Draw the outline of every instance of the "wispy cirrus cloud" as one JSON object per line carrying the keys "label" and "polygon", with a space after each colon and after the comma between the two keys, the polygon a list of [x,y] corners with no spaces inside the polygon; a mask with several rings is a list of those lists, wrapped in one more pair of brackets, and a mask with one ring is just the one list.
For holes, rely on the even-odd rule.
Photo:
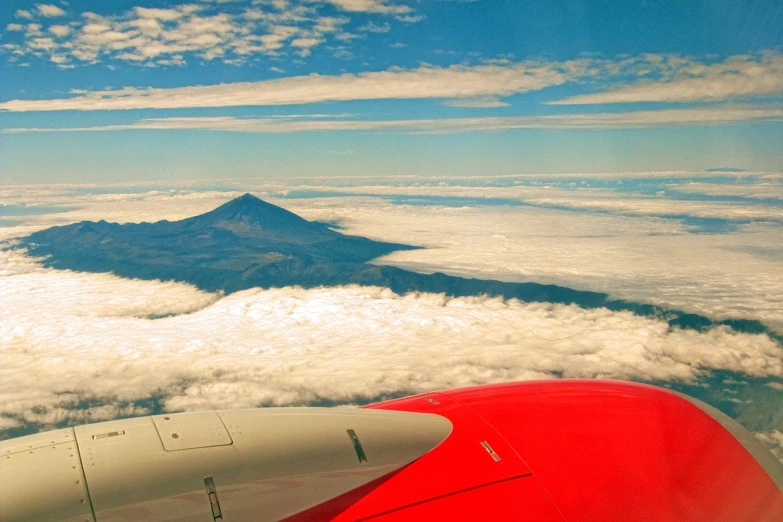
{"label": "wispy cirrus cloud", "polygon": [[[613,91],[574,97],[548,103],[556,105],[652,100],[656,95],[659,101],[703,101],[783,94],[783,54],[770,51],[756,57],[734,56],[715,64],[665,55],[643,55],[615,60],[591,57],[562,61],[536,59],[514,62],[507,60],[491,60],[475,65],[461,63],[442,67],[425,64],[415,68],[392,67],[385,70],[335,75],[314,74],[269,80],[171,88],[137,87],[89,91],[73,91],[70,98],[40,100],[11,100],[0,104],[0,110],[16,111],[160,109],[300,104],[330,101],[431,98],[448,100],[447,105],[458,107],[487,108],[506,106],[502,98],[561,85],[578,83],[589,86],[627,85]],[[349,18],[328,16],[310,20],[314,24],[308,31],[281,21],[270,25],[269,33],[264,35],[244,34],[242,27],[228,15],[198,16],[171,9],[143,10],[143,16],[131,22],[138,34],[162,32],[161,17],[177,19],[178,29],[168,31],[165,45],[139,36],[132,37],[98,17],[82,28],[77,38],[91,46],[83,59],[97,60],[103,46],[120,50],[119,58],[142,63],[153,58],[184,63],[183,52],[198,52],[208,59],[228,59],[229,54],[247,56],[257,52],[276,53],[284,47],[304,57],[331,37],[343,41],[343,29]],[[70,38],[67,26],[51,26],[46,35],[42,24],[27,24],[23,29],[32,36],[27,46],[65,66],[70,66],[70,58],[60,53],[60,33]],[[385,30],[386,25],[365,25],[369,32]],[[329,47],[336,53],[351,54],[343,45]],[[224,39],[233,34],[237,36],[229,46]],[[84,48],[76,48],[70,54],[87,52]],[[244,16],[266,16],[249,11]],[[691,86],[680,90],[680,84]]]}
{"label": "wispy cirrus cloud", "polygon": [[609,90],[597,93],[577,95],[549,103],[557,105],[577,105],[646,102],[697,102],[783,95],[783,54],[776,52],[767,52],[757,56],[745,55],[731,56],[723,61],[712,63],[705,63],[686,58],[656,56],[652,62],[657,66],[659,78],[645,78],[637,82],[620,85]]}
{"label": "wispy cirrus cloud", "polygon": [[783,186],[781,178],[764,182],[747,185],[743,185],[735,183],[730,183],[718,184],[714,183],[692,182],[681,184],[673,184],[666,187],[673,192],[688,194],[698,194],[712,196],[737,196],[745,198],[758,199],[774,199],[783,200]]}
{"label": "wispy cirrus cloud", "polygon": [[453,107],[470,108],[498,108],[510,106],[510,104],[501,100],[496,97],[485,97],[481,98],[469,98],[450,100],[446,101],[444,105]]}
{"label": "wispy cirrus cloud", "polygon": [[264,81],[162,89],[158,88],[127,88],[116,90],[76,92],[71,98],[46,100],[16,100],[0,103],[0,110],[18,111],[65,110],[113,110],[149,108],[162,109],[193,107],[219,107],[253,105],[281,105],[352,100],[434,98],[458,98],[505,95],[537,90],[549,86],[563,84],[588,64],[579,61],[555,63],[530,61],[512,65],[479,65],[475,66],[455,65],[448,67],[423,66],[413,69],[391,68],[385,71],[328,75],[315,74]]}
{"label": "wispy cirrus cloud", "polygon": [[201,130],[248,133],[284,133],[334,131],[382,131],[437,134],[467,132],[483,132],[522,129],[574,129],[592,130],[634,128],[679,125],[718,125],[748,122],[783,122],[783,107],[777,106],[735,106],[614,113],[549,115],[545,116],[528,116],[382,120],[354,119],[321,115],[292,117],[254,118],[219,117],[184,117],[150,118],[127,124],[79,127],[41,128],[37,127],[3,129],[0,133],[6,134],[44,132],[95,132],[141,130]]}
{"label": "wispy cirrus cloud", "polygon": [[377,24],[371,21],[365,25],[358,28],[357,30],[364,32],[377,33],[387,33],[391,30],[391,26],[387,23],[381,24]]}

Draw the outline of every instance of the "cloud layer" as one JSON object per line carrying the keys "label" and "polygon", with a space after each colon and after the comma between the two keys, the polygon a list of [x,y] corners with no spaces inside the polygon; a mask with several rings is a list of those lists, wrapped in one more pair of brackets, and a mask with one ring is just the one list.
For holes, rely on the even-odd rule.
{"label": "cloud layer", "polygon": [[783,432],[777,430],[773,430],[768,432],[756,433],[756,437],[783,463]]}
{"label": "cloud layer", "polygon": [[[606,190],[523,186],[500,187],[438,186],[437,181],[421,188],[419,178],[412,179],[407,186],[399,179],[396,186],[340,187],[339,191],[371,194],[410,195],[412,205],[380,203],[376,198],[331,198],[320,200],[285,200],[285,206],[312,219],[341,222],[344,233],[362,235],[380,240],[428,246],[422,250],[395,253],[375,261],[423,272],[443,271],[449,274],[514,281],[535,281],[609,293],[615,297],[652,303],[718,318],[756,318],[783,333],[783,261],[778,247],[783,239],[781,207],[708,201],[681,201]],[[757,219],[760,223],[742,226],[731,234],[692,234],[688,218],[717,219]],[[416,204],[416,198],[428,195],[451,197],[479,197],[463,205]],[[492,206],[490,197],[520,201],[520,206]],[[482,198],[487,198],[487,206],[479,206]],[[466,181],[450,180],[458,185]]]}
{"label": "cloud layer", "polygon": [[[671,330],[665,322],[624,313],[548,304],[527,304],[484,298],[451,299],[429,294],[398,296],[385,289],[352,287],[308,290],[293,288],[266,291],[250,290],[220,298],[180,284],[131,281],[110,276],[41,269],[16,253],[5,253],[3,263],[17,268],[1,275],[0,347],[4,363],[0,371],[0,414],[5,425],[34,422],[49,425],[69,418],[75,420],[111,418],[118,415],[144,412],[135,402],[158,396],[168,410],[296,404],[316,400],[346,401],[479,383],[557,376],[652,379],[689,381],[710,367],[758,376],[783,376],[783,349],[765,335],[738,334],[722,327],[705,333]],[[190,313],[159,319],[146,317],[181,311]]]}
{"label": "cloud layer", "polygon": [[714,183],[692,182],[681,184],[671,185],[669,188],[674,191],[687,194],[700,194],[710,196],[737,196],[745,198],[762,199],[772,199],[783,200],[783,179],[775,177],[770,177],[770,179],[748,185],[747,184],[727,183]]}
{"label": "cloud layer", "polygon": [[[75,91],[70,98],[41,100],[11,100],[0,104],[0,110],[16,111],[163,109],[304,104],[331,101],[432,98],[451,100],[452,105],[495,107],[503,105],[499,98],[579,81],[602,87],[620,81],[632,82],[623,89],[659,89],[682,93],[679,98],[673,95],[650,101],[694,101],[783,94],[783,55],[770,51],[758,57],[742,56],[729,57],[723,64],[706,64],[693,59],[676,59],[662,55],[645,55],[617,60],[586,58],[564,61],[529,60],[515,63],[507,60],[496,60],[477,65],[456,64],[444,68],[426,65],[411,69],[395,67],[382,71],[328,75],[315,74],[262,81],[168,88],[143,88],[127,87],[115,90]],[[731,107],[713,108],[715,114],[711,116],[705,111],[692,113],[683,108],[682,115],[687,118],[712,121],[722,118],[737,119]],[[637,99],[620,99],[617,90],[605,95],[615,97],[599,100],[572,98],[552,103],[612,103],[622,101],[646,101],[644,97]],[[290,42],[304,51],[317,43],[320,37],[304,36]],[[107,25],[95,32],[101,39],[115,32]],[[230,22],[221,19],[198,23],[198,28]],[[680,91],[676,86],[679,81],[691,82],[694,87]],[[743,86],[742,92],[732,88],[716,87],[730,82]],[[657,118],[638,111],[635,119]],[[698,91],[715,94],[701,97],[689,93]],[[332,20],[329,31],[337,31],[336,21]],[[585,116],[588,126],[595,117]],[[691,71],[705,71],[701,77]],[[603,114],[602,118],[611,119],[613,115]],[[720,73],[709,73],[717,67]],[[747,111],[754,108],[738,107]],[[228,26],[220,31],[229,31]]]}
{"label": "cloud layer", "polygon": [[193,107],[223,107],[249,105],[282,105],[351,100],[423,98],[455,98],[502,94],[506,95],[540,89],[547,86],[562,84],[566,81],[569,64],[550,64],[535,62],[529,62],[512,66],[491,65],[437,67],[425,66],[414,69],[394,68],[384,71],[336,75],[322,75],[318,74],[263,81],[161,89],[157,88],[138,89],[134,88],[78,93],[69,99],[49,100],[14,100],[0,104],[0,110],[17,111],[62,110],[118,110],[148,108],[161,109]]}
{"label": "cloud layer", "polygon": [[[714,182],[714,174],[673,172],[581,175],[454,178],[399,177],[389,178],[338,178],[223,182],[223,191],[200,190],[186,183],[169,186],[62,187],[16,186],[0,190],[1,200],[14,205],[62,206],[76,210],[25,216],[25,228],[0,228],[0,239],[28,233],[40,228],[82,220],[148,221],[180,219],[207,211],[248,190],[310,219],[341,223],[344,233],[363,235],[378,240],[423,245],[424,250],[397,253],[377,261],[424,272],[444,271],[452,274],[512,281],[533,281],[609,293],[614,297],[658,304],[715,318],[753,318],[783,333],[783,279],[781,207],[765,200],[717,201],[710,199],[709,187],[723,188],[728,181]],[[731,185],[747,194],[763,192],[765,186],[780,185],[780,174],[741,173],[728,175],[745,180]],[[698,180],[701,200],[672,199],[662,192],[680,186],[690,187]],[[727,233],[696,234],[698,221],[736,223]],[[353,197],[312,198],[306,194],[334,193],[354,193]],[[653,186],[653,194],[634,193],[634,187]],[[304,199],[274,199],[302,191]]]}
{"label": "cloud layer", "polygon": [[763,53],[760,58],[743,55],[732,56],[721,62],[707,64],[688,59],[669,58],[668,67],[660,67],[660,77],[656,79],[644,79],[638,82],[615,87],[607,91],[593,94],[578,95],[550,103],[566,105],[603,104],[645,102],[688,102],[721,100],[778,95],[783,94],[783,55],[776,52]]}
{"label": "cloud layer", "polygon": [[[8,24],[6,30],[13,41],[2,45],[13,63],[32,58],[47,59],[62,69],[106,61],[151,66],[184,65],[188,60],[217,61],[234,65],[243,64],[259,56],[274,57],[284,52],[306,58],[314,48],[328,42],[345,42],[358,36],[344,30],[350,19],[347,15],[359,14],[391,17],[393,21],[412,23],[422,20],[411,7],[383,0],[256,0],[247,5],[219,2],[185,3],[166,8],[135,7],[119,15],[107,16],[88,11],[72,15],[53,5],[37,4],[35,10],[16,10],[17,23]],[[62,19],[67,15],[70,19],[65,24]],[[14,34],[21,34],[21,39],[13,38]],[[58,18],[54,24],[48,18]]]}
{"label": "cloud layer", "polygon": [[[665,321],[605,310],[480,298],[451,299],[427,294],[400,296],[379,288],[249,290],[226,297],[181,284],[121,279],[108,274],[84,274],[46,269],[17,250],[0,252],[0,416],[0,430],[146,414],[157,405],[170,410],[298,404],[319,401],[346,403],[401,393],[508,380],[568,376],[696,382],[715,368],[761,378],[783,376],[783,348],[766,335],[739,334],[723,327],[704,332],[672,330]],[[382,262],[489,278],[558,283],[715,316],[751,317],[782,326],[783,285],[780,255],[765,254],[780,243],[781,227],[757,224],[726,234],[691,234],[685,223],[644,214],[644,207],[628,212],[629,194],[593,186],[633,184],[681,185],[683,177],[709,185],[713,173],[580,176],[588,188],[569,187],[569,177],[431,178],[414,177],[205,183],[209,191],[192,184],[93,186],[15,186],[0,189],[2,204],[38,206],[43,211],[25,215],[22,226],[0,228],[0,239],[8,239],[44,227],[83,219],[136,220],[178,219],[205,211],[249,190],[306,217],[340,222],[343,232],[428,246],[411,258],[388,258]],[[324,191],[355,192],[355,197],[274,199],[269,196]],[[482,197],[528,199],[531,205],[510,207],[479,204]],[[562,210],[533,206],[534,201],[556,197],[584,210]],[[776,179],[774,174],[737,173],[729,176],[766,183]],[[683,202],[649,197],[659,209]],[[444,205],[425,199],[429,193],[441,194]],[[416,205],[377,197],[407,197]],[[463,205],[448,202],[462,196],[474,197]],[[588,203],[597,201],[607,208],[597,212]],[[720,212],[701,201],[703,212]],[[761,434],[777,441],[774,431]],[[59,205],[73,210],[56,212]]]}
{"label": "cloud layer", "polygon": [[321,115],[281,118],[191,117],[148,118],[129,124],[94,126],[90,127],[28,128],[13,128],[0,130],[4,134],[43,132],[96,132],[138,130],[201,130],[249,133],[280,133],[346,131],[379,131],[430,134],[441,134],[467,132],[489,132],[518,129],[589,130],[637,128],[678,125],[690,126],[735,124],[750,122],[783,122],[783,106],[757,106],[745,105],[702,108],[614,113],[572,114],[540,116],[486,117],[400,120],[364,120],[344,118],[325,118]]}
{"label": "cloud layer", "polygon": [[[728,181],[715,182],[713,173],[614,173],[610,174],[448,178],[408,177],[378,178],[339,178],[222,182],[223,191],[203,190],[186,183],[162,187],[153,185],[101,187],[13,186],[0,191],[0,200],[15,205],[62,206],[76,210],[25,216],[25,228],[0,228],[0,238],[29,233],[40,228],[82,220],[139,221],[174,220],[205,212],[232,198],[249,191],[310,219],[341,223],[344,233],[362,235],[378,240],[423,245],[427,249],[397,253],[377,261],[424,272],[443,271],[456,275],[516,281],[533,281],[609,293],[614,297],[658,304],[715,318],[749,318],[758,320],[783,333],[783,236],[781,204],[773,205],[767,199],[728,201],[710,199],[710,186],[722,192]],[[779,173],[739,173],[727,175],[739,180],[731,186],[747,195],[764,192],[764,187],[781,185]],[[692,187],[697,180],[700,193],[695,200],[672,199],[669,195],[678,186]],[[735,224],[722,233],[697,233],[700,221]],[[355,196],[311,198],[336,192]],[[634,187],[652,187],[652,193],[634,192]]]}

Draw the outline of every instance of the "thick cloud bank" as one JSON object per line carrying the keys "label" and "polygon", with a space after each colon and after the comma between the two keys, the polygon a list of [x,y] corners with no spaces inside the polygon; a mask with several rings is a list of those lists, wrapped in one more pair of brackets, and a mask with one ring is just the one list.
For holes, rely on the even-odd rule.
{"label": "thick cloud bank", "polygon": [[298,404],[321,400],[347,403],[387,395],[490,382],[562,376],[684,381],[694,380],[707,369],[722,369],[754,376],[783,376],[783,349],[766,335],[741,334],[719,327],[703,333],[668,328],[666,322],[601,309],[587,310],[572,306],[472,298],[451,299],[431,294],[399,296],[386,289],[358,287],[305,290],[294,288],[243,291],[226,297],[203,293],[187,285],[122,279],[106,274],[83,274],[43,269],[18,251],[5,253],[0,284],[0,352],[0,430],[36,423],[45,426],[63,422],[106,419],[149,411],[144,401],[156,397],[165,409],[176,410]]}
{"label": "thick cloud bank", "polygon": [[768,432],[756,433],[756,436],[775,456],[783,462],[783,432],[777,430],[773,430]]}
{"label": "thick cloud bank", "polygon": [[[375,261],[421,272],[440,271],[454,275],[511,281],[533,281],[608,293],[613,297],[651,303],[708,316],[715,319],[738,318],[758,319],[779,332],[783,331],[783,228],[779,224],[764,222],[741,225],[730,233],[693,234],[686,223],[653,215],[626,215],[613,212],[591,212],[530,206],[478,205],[468,202],[463,206],[433,204],[394,204],[371,198],[343,197],[314,200],[284,200],[283,205],[309,218],[337,221],[344,227],[341,232],[365,236],[378,240],[420,245],[426,249],[394,253]],[[614,199],[627,203],[618,197],[595,194],[593,198],[609,205]],[[716,214],[720,209],[713,204],[702,203]],[[673,209],[678,202],[668,202]]]}

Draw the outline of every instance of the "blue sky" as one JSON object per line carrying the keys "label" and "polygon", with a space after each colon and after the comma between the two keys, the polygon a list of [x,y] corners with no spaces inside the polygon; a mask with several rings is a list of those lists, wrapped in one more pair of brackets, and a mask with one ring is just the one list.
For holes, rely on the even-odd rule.
{"label": "blue sky", "polygon": [[777,1],[647,2],[521,2],[514,0],[385,0],[79,1],[46,3],[8,0],[0,8],[0,183],[122,181],[126,180],[395,174],[450,175],[703,169],[722,165],[777,172],[783,167],[783,30],[783,4]]}

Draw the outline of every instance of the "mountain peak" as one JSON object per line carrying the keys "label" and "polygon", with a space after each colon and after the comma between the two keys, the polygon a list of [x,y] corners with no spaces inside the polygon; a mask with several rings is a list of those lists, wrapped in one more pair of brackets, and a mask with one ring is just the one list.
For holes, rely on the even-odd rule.
{"label": "mountain peak", "polygon": [[205,227],[215,227],[235,229],[236,227],[258,229],[269,231],[301,231],[306,230],[321,232],[323,227],[319,224],[312,223],[283,208],[263,200],[249,193],[245,194],[227,202],[211,211],[196,217],[185,220],[190,226]]}
{"label": "mountain peak", "polygon": [[264,201],[250,193],[245,193],[245,194],[232,200],[233,201],[245,201],[249,202],[251,201],[262,202]]}
{"label": "mountain peak", "polygon": [[241,213],[255,213],[263,209],[274,212],[273,208],[282,212],[289,212],[280,207],[264,201],[261,199],[249,193],[245,193],[245,194],[229,201],[218,207],[211,212],[223,211],[222,213],[235,211]]}

